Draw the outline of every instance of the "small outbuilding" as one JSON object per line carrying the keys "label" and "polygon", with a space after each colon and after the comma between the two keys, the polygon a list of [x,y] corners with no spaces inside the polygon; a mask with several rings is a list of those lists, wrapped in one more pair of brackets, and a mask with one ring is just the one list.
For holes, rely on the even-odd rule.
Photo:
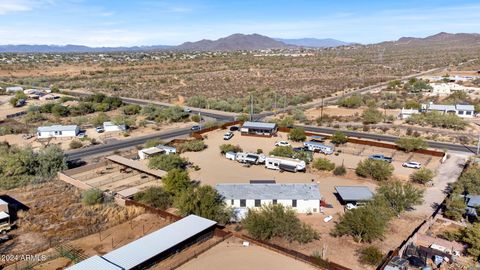
{"label": "small outbuilding", "polygon": [[248,121],[244,123],[240,129],[242,135],[248,135],[261,136],[270,137],[276,134],[278,130],[276,123],[258,122],[252,122]]}
{"label": "small outbuilding", "polygon": [[108,121],[103,123],[103,128],[105,132],[121,132],[126,131],[127,128],[126,125],[123,124],[119,125],[115,124],[112,122]]}
{"label": "small outbuilding", "polygon": [[53,138],[70,137],[74,137],[78,135],[80,131],[79,127],[76,125],[53,125],[51,126],[42,126],[37,128],[37,138],[41,139],[44,138]]}
{"label": "small outbuilding", "polygon": [[6,93],[10,93],[23,92],[24,88],[23,90],[23,87],[19,86],[15,86],[11,87],[6,87],[5,90]]}
{"label": "small outbuilding", "polygon": [[372,200],[374,195],[372,191],[366,186],[335,186],[335,189],[340,199],[344,204],[351,203],[358,203],[367,202]]}

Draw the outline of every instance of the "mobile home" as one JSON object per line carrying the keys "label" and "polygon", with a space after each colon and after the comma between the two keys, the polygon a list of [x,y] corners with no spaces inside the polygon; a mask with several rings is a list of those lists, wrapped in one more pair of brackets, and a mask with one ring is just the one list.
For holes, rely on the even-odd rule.
{"label": "mobile home", "polygon": [[287,171],[294,172],[303,171],[303,173],[306,169],[306,165],[305,161],[297,159],[293,159],[282,157],[278,157],[270,156],[272,157],[267,157],[265,160],[265,167],[269,169]]}
{"label": "mobile home", "polygon": [[315,152],[319,152],[323,153],[327,155],[333,154],[334,150],[334,147],[317,142],[313,141],[308,141],[310,142],[304,142],[304,146],[310,151]]}
{"label": "mobile home", "polygon": [[41,139],[44,138],[49,138],[56,137],[54,138],[69,137],[74,137],[78,135],[80,131],[79,127],[76,125],[54,125],[52,126],[42,126],[37,128],[37,138]]}

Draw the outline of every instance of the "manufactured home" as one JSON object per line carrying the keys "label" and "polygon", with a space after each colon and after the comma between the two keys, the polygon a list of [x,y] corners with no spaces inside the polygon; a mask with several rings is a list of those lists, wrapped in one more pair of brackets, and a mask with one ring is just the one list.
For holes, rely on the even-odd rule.
{"label": "manufactured home", "polygon": [[334,150],[334,148],[333,146],[325,145],[325,144],[313,141],[308,141],[310,142],[304,142],[304,146],[310,151],[314,152],[318,152],[323,153],[327,155],[333,154]]}
{"label": "manufactured home", "polygon": [[305,161],[297,159],[293,159],[284,157],[278,157],[270,156],[265,159],[265,167],[269,169],[285,171],[294,172],[305,172],[306,168],[306,165]]}
{"label": "manufactured home", "polygon": [[454,114],[460,117],[467,118],[471,118],[475,116],[475,107],[472,105],[465,104],[447,105],[429,103],[427,104],[422,104],[421,107],[421,112],[429,112],[436,111],[445,114],[449,113]]}
{"label": "manufactured home", "polygon": [[245,122],[240,129],[241,134],[244,135],[252,135],[270,137],[276,134],[277,132],[277,126],[275,123],[257,122]]}
{"label": "manufactured home", "polygon": [[122,124],[117,124],[119,125],[112,123],[114,122],[104,122],[103,124],[103,128],[105,132],[122,132],[127,130],[127,129],[126,125]]}
{"label": "manufactured home", "polygon": [[320,212],[320,202],[322,198],[320,192],[318,184],[314,183],[290,183],[286,184],[264,183],[253,183],[248,184],[244,183],[226,183],[224,184],[217,184],[215,187],[219,193],[224,199],[225,203],[233,208],[236,215],[235,221],[242,220],[249,208],[257,208],[263,205],[274,204],[281,204],[286,207],[290,207],[300,213],[316,213]]}
{"label": "manufactured home", "polygon": [[41,139],[44,138],[55,138],[70,137],[74,137],[78,135],[80,131],[79,127],[76,125],[53,125],[51,126],[42,126],[37,128],[37,138]]}

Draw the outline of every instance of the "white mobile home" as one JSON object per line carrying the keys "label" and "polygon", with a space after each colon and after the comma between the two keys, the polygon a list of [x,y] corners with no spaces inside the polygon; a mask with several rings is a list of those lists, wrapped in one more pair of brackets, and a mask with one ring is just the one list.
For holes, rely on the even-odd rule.
{"label": "white mobile home", "polygon": [[474,117],[475,113],[475,107],[472,105],[465,104],[447,105],[429,103],[427,104],[422,104],[421,107],[421,111],[424,112],[429,112],[436,111],[444,114],[448,113],[455,114],[460,117],[466,118],[470,118]]}
{"label": "white mobile home", "polygon": [[238,152],[240,153],[236,153],[235,160],[236,160],[241,163],[260,164],[264,163],[266,158],[265,155],[261,154],[250,153],[246,152]]}
{"label": "white mobile home", "polygon": [[323,153],[327,155],[333,154],[334,150],[334,147],[317,142],[313,141],[307,141],[309,142],[304,142],[304,146],[310,151],[315,152],[319,152]]}
{"label": "white mobile home", "polygon": [[300,213],[315,213],[320,212],[320,204],[321,196],[318,184],[311,183],[301,184],[294,183],[284,184],[261,183],[249,184],[240,183],[234,184],[218,184],[215,186],[220,195],[224,198],[225,203],[229,206],[233,207],[235,211],[239,215],[236,220],[241,220],[246,212],[248,208],[255,208],[260,207],[265,204],[281,204],[286,207],[290,207]]}
{"label": "white mobile home", "polygon": [[5,89],[6,93],[10,93],[23,92],[24,88],[23,90],[23,87],[17,86],[13,86],[15,87],[6,87]]}
{"label": "white mobile home", "polygon": [[38,127],[37,130],[37,138],[41,139],[42,138],[53,138],[70,137],[74,137],[78,135],[80,131],[79,127],[76,125],[55,125],[51,126],[46,126]]}
{"label": "white mobile home", "polygon": [[265,167],[269,169],[287,171],[292,172],[305,171],[306,169],[306,165],[305,161],[297,159],[294,159],[282,157],[278,157],[270,156],[265,159]]}
{"label": "white mobile home", "polygon": [[103,128],[105,132],[115,132],[122,131],[120,132],[126,131],[127,128],[126,127],[123,123],[123,125],[119,125],[115,124],[112,122],[104,122],[103,124]]}
{"label": "white mobile home", "polygon": [[402,108],[400,113],[399,116],[400,119],[407,119],[413,115],[413,114],[417,114],[421,112],[417,109],[408,109]]}

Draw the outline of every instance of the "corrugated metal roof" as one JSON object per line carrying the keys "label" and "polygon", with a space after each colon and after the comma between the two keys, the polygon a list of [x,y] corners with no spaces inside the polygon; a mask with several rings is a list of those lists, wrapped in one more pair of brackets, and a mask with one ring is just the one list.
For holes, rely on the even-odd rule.
{"label": "corrugated metal roof", "polygon": [[335,188],[337,192],[344,201],[367,201],[372,199],[373,195],[373,194],[367,186],[335,186]]}
{"label": "corrugated metal roof", "polygon": [[215,186],[218,192],[226,199],[258,199],[271,200],[275,199],[279,200],[286,199],[309,200],[320,200],[321,196],[318,184],[313,183],[303,184],[246,184],[240,183],[238,184],[218,184]]}
{"label": "corrugated metal roof", "polygon": [[472,105],[465,104],[467,105],[461,104],[457,104],[456,106],[457,110],[470,111],[474,111],[475,109],[476,108]]}
{"label": "corrugated metal roof", "polygon": [[144,153],[148,155],[151,155],[164,152],[164,150],[156,147],[149,147],[151,148],[147,148],[140,150]]}
{"label": "corrugated metal roof", "polygon": [[176,148],[174,147],[163,145],[157,145],[159,146],[155,146],[158,148],[167,150],[172,151],[176,151]]}
{"label": "corrugated metal roof", "polygon": [[456,109],[455,105],[447,105],[435,104],[431,104],[428,106],[428,110],[445,111],[455,111]]}
{"label": "corrugated metal roof", "polygon": [[480,206],[480,195],[468,195],[467,198],[468,198],[467,205],[469,207],[475,207]]}
{"label": "corrugated metal roof", "polygon": [[124,129],[125,129],[125,125],[123,124],[119,124],[119,125],[112,123],[114,122],[108,121],[106,122],[104,122],[103,125],[105,127],[118,127]]}
{"label": "corrugated metal roof", "polygon": [[2,219],[10,217],[9,214],[3,211],[1,211],[0,214],[0,219]]}
{"label": "corrugated metal roof", "polygon": [[256,129],[254,128],[269,129],[273,129],[277,126],[276,125],[275,123],[259,122],[251,122],[247,121],[241,126],[244,128],[251,128]]}
{"label": "corrugated metal roof", "polygon": [[194,215],[190,215],[182,219],[161,229],[147,235],[137,240],[110,252],[103,256],[103,258],[127,270],[131,269],[156,256],[203,231],[214,226],[217,222]]}
{"label": "corrugated metal roof", "polygon": [[50,126],[42,126],[37,128],[37,131],[40,132],[45,132],[64,131],[76,131],[78,126],[76,125],[54,125]]}
{"label": "corrugated metal roof", "polygon": [[113,264],[109,262],[103,258],[97,255],[95,255],[78,263],[72,266],[67,268],[67,270],[97,270],[95,269],[102,270],[124,270],[124,269]]}

